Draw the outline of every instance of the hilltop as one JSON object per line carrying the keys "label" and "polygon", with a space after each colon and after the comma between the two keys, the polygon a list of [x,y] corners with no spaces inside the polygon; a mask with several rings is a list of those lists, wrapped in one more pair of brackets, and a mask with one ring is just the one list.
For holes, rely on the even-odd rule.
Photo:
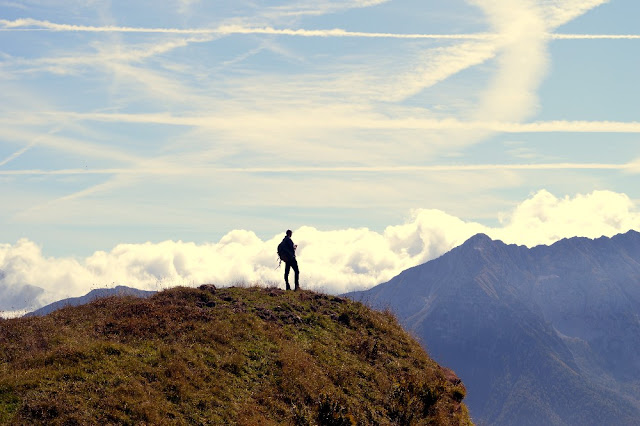
{"label": "hilltop", "polygon": [[405,332],[390,313],[374,311],[355,301],[306,291],[296,292],[258,288],[222,288],[203,286],[199,289],[181,288],[166,290],[147,298],[107,297],[82,306],[66,307],[45,316],[0,320],[0,424],[159,424],[312,424],[335,425],[364,424],[429,424],[448,425],[471,424],[464,404],[465,388],[452,371],[443,368],[430,359],[418,343]]}

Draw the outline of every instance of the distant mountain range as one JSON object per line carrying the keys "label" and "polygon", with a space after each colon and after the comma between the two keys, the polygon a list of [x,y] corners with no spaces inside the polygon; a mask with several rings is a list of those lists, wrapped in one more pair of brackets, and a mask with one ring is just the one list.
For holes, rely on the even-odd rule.
{"label": "distant mountain range", "polygon": [[437,362],[453,369],[469,389],[466,401],[476,425],[636,425],[640,423],[640,233],[631,231],[611,238],[588,239],[582,238],[564,239],[550,246],[528,247],[504,244],[479,234],[437,259],[405,271],[388,282],[367,290],[346,295],[378,308],[389,309],[397,315],[402,324],[418,338]]}
{"label": "distant mountain range", "polygon": [[42,288],[31,285],[13,286],[9,287],[4,282],[6,275],[4,271],[0,270],[0,311],[16,311],[29,308],[37,297],[45,291]]}
{"label": "distant mountain range", "polygon": [[64,299],[45,306],[25,315],[26,317],[31,316],[44,316],[56,310],[69,306],[78,306],[86,304],[98,299],[111,296],[124,296],[149,297],[157,292],[141,290],[125,286],[117,286],[113,288],[94,289],[84,296]]}

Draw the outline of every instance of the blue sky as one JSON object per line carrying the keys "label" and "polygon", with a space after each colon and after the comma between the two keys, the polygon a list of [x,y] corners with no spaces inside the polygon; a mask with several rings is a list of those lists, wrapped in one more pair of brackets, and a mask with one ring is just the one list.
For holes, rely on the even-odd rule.
{"label": "blue sky", "polygon": [[[640,65],[639,2],[632,0],[480,0],[436,2],[389,0],[315,1],[81,1],[0,1],[0,199],[0,270],[5,270],[4,286],[33,285],[47,287],[47,274],[25,275],[20,261],[43,271],[73,264],[88,274],[90,284],[75,284],[78,292],[91,285],[159,282],[182,283],[208,279],[270,280],[256,265],[264,261],[238,251],[249,263],[228,269],[235,258],[221,257],[199,273],[166,266],[141,278],[115,253],[124,246],[136,251],[135,264],[175,263],[177,254],[167,257],[162,244],[185,244],[220,252],[224,240],[263,254],[289,227],[310,246],[332,252],[371,237],[379,243],[345,252],[340,277],[322,275],[336,260],[320,259],[312,269],[319,287],[332,291],[370,286],[411,265],[433,258],[478,230],[513,243],[534,245],[576,235],[595,237],[639,228],[640,90],[636,80]],[[105,253],[123,272],[115,278],[91,270],[91,260]],[[381,258],[396,256],[389,266]]]}

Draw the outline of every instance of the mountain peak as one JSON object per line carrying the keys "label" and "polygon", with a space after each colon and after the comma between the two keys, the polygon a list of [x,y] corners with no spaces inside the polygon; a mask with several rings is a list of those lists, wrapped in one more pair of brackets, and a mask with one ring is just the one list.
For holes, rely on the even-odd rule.
{"label": "mountain peak", "polygon": [[478,233],[468,239],[463,245],[474,245],[483,244],[481,245],[492,244],[494,241],[489,236],[483,233]]}
{"label": "mountain peak", "polygon": [[483,233],[478,233],[466,240],[461,246],[463,249],[470,250],[484,251],[487,250],[493,252],[498,246],[503,244],[501,241],[492,239],[487,235]]}
{"label": "mountain peak", "polygon": [[637,320],[640,306],[640,232],[630,231],[613,237],[590,238],[575,237],[531,248],[494,240],[483,234],[476,234],[460,246],[438,258],[404,272],[381,285],[357,294],[357,298],[380,308],[389,309],[424,342],[433,358],[453,368],[469,389],[467,403],[474,418],[483,423],[496,425],[529,424],[567,425],[636,424],[640,414],[640,399],[630,383],[640,383],[640,366],[637,355],[640,349],[640,325]]}

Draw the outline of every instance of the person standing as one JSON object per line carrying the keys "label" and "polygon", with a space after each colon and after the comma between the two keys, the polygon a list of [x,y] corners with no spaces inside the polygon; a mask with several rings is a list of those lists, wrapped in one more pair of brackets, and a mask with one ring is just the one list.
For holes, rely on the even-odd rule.
{"label": "person standing", "polygon": [[295,252],[297,247],[291,239],[292,234],[292,230],[287,230],[284,238],[278,246],[278,254],[281,260],[285,262],[285,268],[284,277],[286,286],[286,290],[291,290],[288,278],[289,277],[290,269],[293,269],[295,276],[295,285],[294,290],[296,291],[300,289],[299,284],[299,269]]}

